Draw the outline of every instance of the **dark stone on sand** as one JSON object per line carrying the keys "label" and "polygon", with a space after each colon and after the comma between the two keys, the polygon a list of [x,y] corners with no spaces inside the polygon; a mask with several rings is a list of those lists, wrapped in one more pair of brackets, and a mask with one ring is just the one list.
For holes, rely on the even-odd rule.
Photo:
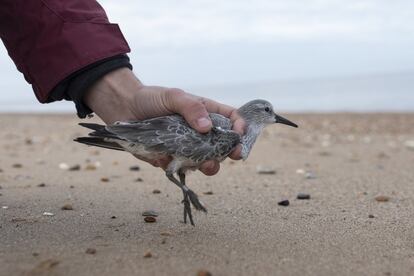
{"label": "dark stone on sand", "polygon": [[116,219],[118,217],[114,216],[111,216],[111,219]]}
{"label": "dark stone on sand", "polygon": [[368,217],[371,218],[375,218],[375,216],[371,214],[370,213]]}
{"label": "dark stone on sand", "polygon": [[91,254],[92,255],[96,254],[97,250],[94,248],[87,248],[85,252],[87,254]]}
{"label": "dark stone on sand", "polygon": [[142,178],[138,178],[134,181],[139,182],[143,182],[143,179]]}
{"label": "dark stone on sand", "polygon": [[278,205],[283,206],[289,206],[290,203],[289,200],[283,200],[279,202],[278,201]]}
{"label": "dark stone on sand", "polygon": [[46,184],[45,183],[41,183],[36,186],[38,187],[46,187]]}
{"label": "dark stone on sand", "polygon": [[154,194],[159,194],[162,192],[158,189],[155,189],[151,192]]}
{"label": "dark stone on sand", "polygon": [[138,166],[132,166],[128,169],[131,171],[139,171],[140,169],[140,167]]}
{"label": "dark stone on sand", "polygon": [[77,165],[74,165],[68,168],[70,169],[67,170],[72,171],[78,171],[82,168],[81,167],[79,164],[75,164]]}
{"label": "dark stone on sand", "polygon": [[144,219],[145,222],[148,223],[155,223],[156,222],[156,218],[151,216],[146,216]]}
{"label": "dark stone on sand", "polygon": [[109,182],[110,181],[109,178],[105,177],[102,177],[101,180],[101,182]]}
{"label": "dark stone on sand", "polygon": [[213,191],[208,191],[203,193],[205,195],[213,195],[214,194]]}
{"label": "dark stone on sand", "polygon": [[24,166],[22,164],[18,163],[14,164],[11,166],[14,168],[21,168]]}
{"label": "dark stone on sand", "polygon": [[387,202],[391,199],[390,198],[389,196],[382,195],[378,195],[380,196],[376,196],[375,199],[377,202]]}
{"label": "dark stone on sand", "polygon": [[62,210],[73,210],[73,206],[70,204],[66,204],[62,206],[61,209]]}
{"label": "dark stone on sand", "polygon": [[297,196],[297,199],[302,200],[309,200],[311,198],[310,194],[303,193],[299,193]]}

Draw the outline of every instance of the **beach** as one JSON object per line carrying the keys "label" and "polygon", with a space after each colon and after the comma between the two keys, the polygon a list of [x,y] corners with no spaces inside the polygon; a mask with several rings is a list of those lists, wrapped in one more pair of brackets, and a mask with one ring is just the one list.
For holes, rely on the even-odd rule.
{"label": "beach", "polygon": [[[0,275],[210,275],[306,275],[414,275],[414,113],[384,114],[338,113],[334,114],[282,114],[301,126],[297,129],[281,125],[269,126],[259,139],[247,161],[224,160],[218,174],[209,178],[196,171],[188,176],[187,183],[199,196],[208,209],[208,214],[193,211],[196,227],[183,223],[182,192],[166,178],[163,171],[136,159],[128,153],[90,147],[72,141],[75,137],[88,134],[88,130],[77,125],[81,120],[74,115],[42,114],[0,114]],[[158,214],[155,223],[145,223],[142,211],[155,210]],[[296,199],[299,193],[310,195],[309,199]],[[277,205],[281,200],[289,200],[289,206]],[[96,117],[82,122],[100,122]]]}

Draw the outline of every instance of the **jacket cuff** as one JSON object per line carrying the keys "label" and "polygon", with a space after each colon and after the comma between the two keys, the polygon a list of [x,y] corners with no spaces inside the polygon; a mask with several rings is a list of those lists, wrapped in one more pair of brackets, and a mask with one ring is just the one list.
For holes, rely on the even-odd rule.
{"label": "jacket cuff", "polygon": [[64,100],[74,101],[77,111],[78,118],[84,118],[93,112],[83,101],[84,95],[95,82],[105,75],[117,69],[126,67],[132,70],[132,66],[127,55],[119,55],[96,62],[72,74],[59,83],[49,94],[47,101],[48,102]]}

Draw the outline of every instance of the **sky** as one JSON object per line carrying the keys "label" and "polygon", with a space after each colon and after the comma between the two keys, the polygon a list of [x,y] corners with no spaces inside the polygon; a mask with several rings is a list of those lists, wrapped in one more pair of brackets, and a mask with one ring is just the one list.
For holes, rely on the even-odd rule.
{"label": "sky", "polygon": [[[99,2],[105,9],[111,22],[119,24],[132,50],[130,57],[136,74],[146,84],[183,88],[189,92],[203,90],[203,96],[209,96],[203,87],[211,86],[247,84],[274,81],[325,79],[343,77],[414,72],[414,1],[362,0],[271,0],[239,1],[231,0],[224,1],[212,0],[182,1],[168,0],[151,1],[131,0],[103,0]],[[34,96],[1,45],[0,50],[0,111],[5,103],[35,102]]]}

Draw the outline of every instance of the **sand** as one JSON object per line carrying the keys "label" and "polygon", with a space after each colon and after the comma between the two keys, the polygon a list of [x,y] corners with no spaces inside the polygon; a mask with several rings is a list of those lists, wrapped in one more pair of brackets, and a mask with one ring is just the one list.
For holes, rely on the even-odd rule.
{"label": "sand", "polygon": [[[165,178],[162,171],[135,159],[128,154],[89,147],[71,141],[75,137],[88,132],[77,125],[78,118],[67,115],[13,115],[1,114],[0,119],[0,275],[196,275],[201,270],[209,271],[213,275],[414,275],[414,150],[408,142],[414,140],[414,114],[291,114],[286,116],[301,125],[299,130],[279,125],[269,127],[261,137],[248,160],[244,162],[225,161],[218,176],[207,177],[197,172],[188,177],[188,185],[199,194],[209,210],[209,214],[195,213],[196,228],[182,223],[182,193]],[[149,209],[159,212],[156,223],[145,223],[140,213]],[[257,174],[257,166],[274,169],[277,174]],[[296,200],[297,193],[309,193],[311,200]],[[80,170],[65,170],[63,163],[69,166],[80,165]],[[286,207],[276,204],[282,199],[289,199],[290,205]],[[379,202],[374,199],[380,195],[388,197],[388,202]],[[140,166],[140,171],[129,171],[130,166]],[[74,210],[61,210],[66,203]],[[44,212],[51,212],[54,216],[44,216]],[[161,193],[154,194],[153,189],[158,189]]]}

